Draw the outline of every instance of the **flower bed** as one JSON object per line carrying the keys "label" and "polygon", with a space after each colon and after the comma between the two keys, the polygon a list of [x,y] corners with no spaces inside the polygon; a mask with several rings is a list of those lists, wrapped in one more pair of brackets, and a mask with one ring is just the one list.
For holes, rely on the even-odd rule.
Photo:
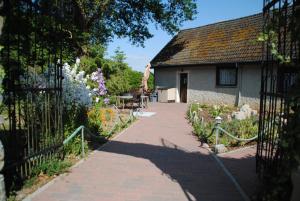
{"label": "flower bed", "polygon": [[[234,113],[239,108],[224,105],[214,106],[202,104],[194,103],[189,106],[189,109],[187,113],[187,117],[193,126],[194,134],[199,137],[201,142],[206,143],[210,146],[215,145],[216,137],[214,128],[215,126],[215,118],[219,115],[222,119],[220,126],[222,128],[237,138],[248,139],[252,138],[256,136],[258,132],[258,120],[256,115],[240,120],[232,118],[233,111]],[[251,143],[251,141],[239,141],[230,137],[222,132],[219,132],[218,144],[223,144],[230,149],[237,147],[243,146],[247,144]]]}

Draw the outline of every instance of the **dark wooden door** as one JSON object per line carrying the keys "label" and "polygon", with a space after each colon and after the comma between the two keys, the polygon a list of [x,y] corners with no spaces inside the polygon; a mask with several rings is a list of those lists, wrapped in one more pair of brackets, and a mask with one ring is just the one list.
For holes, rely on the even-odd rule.
{"label": "dark wooden door", "polygon": [[188,78],[187,73],[181,73],[180,76],[180,102],[186,103],[187,101],[187,88]]}

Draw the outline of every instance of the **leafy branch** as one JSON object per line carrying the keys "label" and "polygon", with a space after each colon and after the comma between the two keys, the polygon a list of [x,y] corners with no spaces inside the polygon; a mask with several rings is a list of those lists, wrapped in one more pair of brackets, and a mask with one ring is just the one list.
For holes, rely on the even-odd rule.
{"label": "leafy branch", "polygon": [[260,42],[267,42],[267,44],[270,48],[270,51],[274,58],[278,60],[280,63],[281,64],[286,64],[291,63],[291,59],[290,56],[282,55],[278,50],[278,35],[275,31],[271,30],[266,32],[260,33],[260,34],[257,40]]}

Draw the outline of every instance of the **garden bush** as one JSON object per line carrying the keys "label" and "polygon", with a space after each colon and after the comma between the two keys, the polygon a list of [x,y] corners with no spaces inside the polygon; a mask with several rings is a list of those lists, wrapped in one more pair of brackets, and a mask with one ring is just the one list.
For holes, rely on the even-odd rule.
{"label": "garden bush", "polygon": [[210,143],[212,142],[211,138],[213,134],[213,128],[214,124],[211,122],[206,123],[202,122],[195,122],[197,123],[193,123],[193,126],[194,132],[199,138],[201,142]]}
{"label": "garden bush", "polygon": [[[258,131],[258,121],[257,117],[253,117],[242,120],[233,119],[233,120],[226,118],[236,109],[225,105],[213,106],[202,104],[193,103],[192,105],[191,103],[187,112],[187,117],[192,124],[195,136],[196,135],[199,137],[200,141],[207,143],[211,145],[215,144],[215,131],[213,130],[215,126],[215,117],[220,116],[224,119],[223,120],[220,126],[222,128],[234,136],[240,138],[244,139],[248,139],[253,137],[257,135]],[[235,140],[228,136],[224,133],[220,131],[219,134],[219,143],[229,147],[242,146],[248,143]],[[197,114],[196,121],[192,119],[194,115],[192,114]]]}
{"label": "garden bush", "polygon": [[[66,144],[64,146],[64,152],[67,156],[68,155],[78,156],[82,154],[82,144],[81,137],[80,133],[72,139]],[[65,126],[64,137],[65,139],[69,137],[75,130],[74,127],[71,127]],[[85,138],[84,145],[84,149],[85,153],[88,151],[89,147],[88,148],[88,143]]]}
{"label": "garden bush", "polygon": [[[110,94],[115,95],[120,95],[124,93],[136,90],[141,88],[141,84],[143,76],[143,73],[135,71],[130,68],[128,68],[123,71],[111,76],[109,80],[107,82],[107,87]],[[154,78],[152,72],[149,77],[148,83],[149,91],[153,90],[154,87],[153,82]]]}
{"label": "garden bush", "polygon": [[214,118],[216,118],[218,116],[223,116],[223,115],[228,113],[229,111],[230,113],[230,108],[226,105],[214,105],[210,107],[207,107],[210,115]]}
{"label": "garden bush", "polygon": [[52,158],[52,159],[47,160],[38,165],[33,167],[32,172],[32,177],[37,176],[41,174],[45,174],[49,176],[53,176],[67,171],[67,169],[73,164],[69,161],[65,160],[60,160],[56,158]]}
{"label": "garden bush", "polygon": [[[238,138],[247,139],[251,138],[257,135],[258,133],[258,122],[256,118],[255,117],[251,117],[243,120],[237,120],[235,119],[229,122],[223,122],[221,125],[222,128]],[[233,140],[231,140],[228,144],[228,145],[233,146],[242,145],[246,143]],[[221,135],[221,137],[226,137],[225,134]]]}
{"label": "garden bush", "polygon": [[126,72],[121,73],[123,74],[114,75],[113,74],[107,82],[107,87],[110,94],[115,95],[120,95],[122,94],[130,91],[131,87],[129,83],[128,74],[127,76]]}

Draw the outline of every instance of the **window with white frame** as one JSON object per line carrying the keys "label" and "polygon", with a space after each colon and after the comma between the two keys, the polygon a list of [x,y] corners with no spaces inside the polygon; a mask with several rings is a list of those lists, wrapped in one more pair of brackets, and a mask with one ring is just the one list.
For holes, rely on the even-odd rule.
{"label": "window with white frame", "polygon": [[234,66],[218,66],[216,72],[216,85],[219,86],[237,86],[237,68]]}

